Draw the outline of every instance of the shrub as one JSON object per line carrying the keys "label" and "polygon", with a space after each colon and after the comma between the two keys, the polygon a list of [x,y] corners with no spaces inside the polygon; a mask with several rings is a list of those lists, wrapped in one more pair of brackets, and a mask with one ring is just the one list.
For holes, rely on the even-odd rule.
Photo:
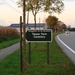
{"label": "shrub", "polygon": [[12,36],[8,37],[10,36],[0,36],[0,43],[6,41],[13,40],[14,39],[18,39],[19,37],[19,35],[16,35]]}
{"label": "shrub", "polygon": [[19,38],[19,33],[17,29],[16,28],[8,27],[4,27],[0,26],[0,43],[4,41],[6,41]]}
{"label": "shrub", "polygon": [[0,36],[0,43],[7,40],[7,38],[3,36]]}
{"label": "shrub", "polygon": [[16,28],[8,27],[0,27],[0,36],[8,36],[19,35],[19,33],[17,29]]}

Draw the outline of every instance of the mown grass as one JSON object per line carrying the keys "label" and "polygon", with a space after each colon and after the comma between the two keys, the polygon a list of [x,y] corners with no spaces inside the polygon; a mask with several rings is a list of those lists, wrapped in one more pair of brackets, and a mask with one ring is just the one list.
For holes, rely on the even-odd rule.
{"label": "mown grass", "polygon": [[[50,53],[49,60],[50,58],[50,63],[48,66],[46,63],[46,59],[47,61],[46,56],[46,50],[47,52],[46,47],[47,44],[45,43],[37,43],[37,48],[34,48],[34,43],[31,44],[31,62],[30,66],[28,63],[27,66],[27,73],[20,73],[20,50],[18,50],[4,58],[3,60],[0,60],[0,74],[3,75],[75,75],[75,65],[73,65],[73,64],[68,57],[64,54],[60,48],[56,43],[54,37],[58,34],[54,34],[53,37],[53,42],[50,43]],[[27,46],[26,53],[27,51],[26,57],[27,55],[27,64],[28,62],[28,44],[25,46]]]}
{"label": "mown grass", "polygon": [[19,42],[20,40],[18,37],[17,39],[13,39],[8,41],[3,41],[5,42],[0,43],[0,50],[7,47]]}

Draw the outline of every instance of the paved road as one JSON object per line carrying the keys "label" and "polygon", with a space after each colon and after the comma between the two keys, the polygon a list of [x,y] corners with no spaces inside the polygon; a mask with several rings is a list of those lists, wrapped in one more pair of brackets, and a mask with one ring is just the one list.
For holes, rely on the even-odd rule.
{"label": "paved road", "polygon": [[20,43],[16,43],[18,44],[15,44],[11,46],[0,50],[0,61],[2,59],[11,53],[20,48]]}
{"label": "paved road", "polygon": [[70,32],[70,34],[69,35],[64,33],[65,34],[61,34],[57,36],[56,36],[55,40],[56,38],[56,41],[60,47],[61,47],[63,51],[71,60],[75,65],[75,32]]}

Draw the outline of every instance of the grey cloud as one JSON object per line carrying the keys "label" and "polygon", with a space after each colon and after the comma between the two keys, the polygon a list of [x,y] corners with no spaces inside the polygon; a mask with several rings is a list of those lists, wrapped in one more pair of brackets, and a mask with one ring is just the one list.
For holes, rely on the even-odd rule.
{"label": "grey cloud", "polygon": [[0,3],[0,5],[3,5],[4,4],[1,0]]}

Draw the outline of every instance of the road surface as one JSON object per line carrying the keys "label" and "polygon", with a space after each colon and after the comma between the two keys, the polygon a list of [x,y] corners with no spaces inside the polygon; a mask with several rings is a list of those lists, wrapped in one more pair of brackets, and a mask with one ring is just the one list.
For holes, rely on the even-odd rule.
{"label": "road surface", "polygon": [[71,60],[75,65],[75,32],[70,32],[70,34],[67,34],[63,33],[65,34],[60,34],[55,37],[56,41],[63,51]]}

